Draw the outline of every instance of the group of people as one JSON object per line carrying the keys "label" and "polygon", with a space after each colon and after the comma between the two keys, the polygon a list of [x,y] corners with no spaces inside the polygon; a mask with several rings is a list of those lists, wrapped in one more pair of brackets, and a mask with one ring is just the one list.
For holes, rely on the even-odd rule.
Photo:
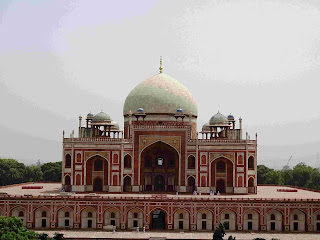
{"label": "group of people", "polygon": [[[210,196],[214,196],[215,195],[220,196],[220,192],[218,191],[216,192],[213,190],[210,191]],[[198,194],[196,190],[193,192],[193,195],[201,195],[201,191],[200,190]]]}
{"label": "group of people", "polygon": [[[113,233],[117,232],[116,231],[116,227],[114,224],[113,229]],[[138,226],[136,229],[137,234],[138,233],[139,233],[140,230]],[[146,229],[144,225],[143,229],[143,233],[145,233]]]}

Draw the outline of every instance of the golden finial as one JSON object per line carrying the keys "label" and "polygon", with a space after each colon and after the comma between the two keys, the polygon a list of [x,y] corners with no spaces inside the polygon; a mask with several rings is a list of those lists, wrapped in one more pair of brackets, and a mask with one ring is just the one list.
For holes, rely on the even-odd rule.
{"label": "golden finial", "polygon": [[163,69],[162,66],[162,56],[160,56],[160,67],[159,68],[161,74]]}

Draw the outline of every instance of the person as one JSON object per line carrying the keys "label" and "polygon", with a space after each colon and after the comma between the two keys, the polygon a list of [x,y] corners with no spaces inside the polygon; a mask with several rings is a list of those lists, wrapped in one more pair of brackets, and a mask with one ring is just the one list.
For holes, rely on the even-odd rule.
{"label": "person", "polygon": [[146,229],[144,225],[143,230],[143,232],[144,234]]}
{"label": "person", "polygon": [[176,196],[178,196],[178,191],[176,191]]}
{"label": "person", "polygon": [[116,227],[117,226],[113,225],[113,233],[117,232],[116,231]]}
{"label": "person", "polygon": [[136,231],[137,229],[137,233],[139,233],[139,227],[137,227]]}
{"label": "person", "polygon": [[220,192],[218,190],[217,192],[217,196],[220,196]]}

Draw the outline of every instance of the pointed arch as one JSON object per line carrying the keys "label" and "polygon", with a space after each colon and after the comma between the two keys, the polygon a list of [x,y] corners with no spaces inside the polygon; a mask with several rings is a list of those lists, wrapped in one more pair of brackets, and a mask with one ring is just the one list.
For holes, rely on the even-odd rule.
{"label": "pointed arch", "polygon": [[115,207],[109,207],[103,211],[104,221],[104,228],[109,228],[106,226],[110,226],[111,225],[116,227],[117,229],[120,228],[121,211]]}
{"label": "pointed arch", "polygon": [[71,161],[71,156],[68,152],[65,156],[65,168],[71,168],[72,160]]}
{"label": "pointed arch", "polygon": [[126,175],[123,180],[123,192],[131,192],[132,190],[132,180],[131,176],[127,175]]}
{"label": "pointed arch", "polygon": [[128,153],[126,153],[124,157],[124,168],[126,168],[131,169],[132,167],[132,156]]}
{"label": "pointed arch", "polygon": [[131,207],[127,212],[128,228],[131,229],[136,229],[137,227],[142,228],[143,226],[143,210],[140,209],[136,207]]}
{"label": "pointed arch", "polygon": [[227,208],[225,209],[223,209],[220,213],[220,222],[222,223],[227,222],[229,223],[228,230],[226,227],[226,230],[235,231],[236,229],[236,219],[237,215],[235,211],[231,209]]}
{"label": "pointed arch", "polygon": [[291,212],[290,213],[289,220],[290,218],[290,231],[299,232],[304,232],[306,229],[306,220],[307,214],[303,211],[300,209],[296,209]]}
{"label": "pointed arch", "polygon": [[213,212],[205,208],[202,208],[196,212],[197,220],[197,230],[212,230],[213,216]]}
{"label": "pointed arch", "polygon": [[195,154],[190,154],[187,159],[188,165],[188,169],[195,169],[196,163],[196,159],[194,155]]}
{"label": "pointed arch", "polygon": [[[210,171],[209,178],[209,182],[211,186],[214,190],[219,191],[220,193],[224,191],[230,193],[234,192],[233,191],[233,187],[235,186],[234,182],[235,176],[234,177],[235,173],[234,161],[226,156],[221,155],[214,158],[210,161],[209,168],[209,173]],[[222,167],[223,167],[221,163],[220,169],[217,169],[217,163],[219,162],[224,162],[225,164],[225,172]],[[224,180],[225,184],[224,187],[222,185],[217,186],[217,184],[220,179]]]}
{"label": "pointed arch", "polygon": [[[138,179],[138,183],[141,183],[145,191],[154,191],[158,189],[160,191],[176,191],[176,186],[178,186],[180,181],[179,173],[180,157],[180,153],[175,147],[168,143],[162,140],[158,140],[151,143],[143,147],[139,154],[139,158],[138,173],[139,171]],[[155,176],[160,172],[164,175],[164,180],[160,182],[156,182]],[[145,180],[147,175],[151,177],[151,185],[146,184]],[[171,180],[174,180],[173,184]]]}
{"label": "pointed arch", "polygon": [[196,187],[196,181],[194,176],[189,176],[187,179],[187,185],[188,183],[187,188],[187,192],[191,193],[195,191]]}
{"label": "pointed arch", "polygon": [[35,228],[49,228],[50,226],[50,210],[45,206],[40,206],[34,210]]}
{"label": "pointed arch", "polygon": [[260,212],[255,209],[250,209],[252,208],[245,210],[243,214],[243,218],[244,218],[243,222],[244,222],[243,230],[248,231],[259,231],[259,229],[260,223],[259,225],[260,219]]}
{"label": "pointed arch", "polygon": [[[85,185],[89,186],[87,191],[92,191],[93,189],[93,180],[97,177],[97,173],[102,179],[102,190],[106,192],[110,182],[109,176],[110,177],[109,171],[110,167],[110,160],[105,157],[99,154],[94,154],[96,155],[91,156],[85,160],[85,170],[84,168],[85,176]],[[101,165],[102,169],[98,168],[96,168],[96,171],[94,165],[96,161],[98,161],[103,164]],[[99,166],[95,166],[100,167],[98,163]],[[96,172],[95,173],[95,174],[92,173]]]}
{"label": "pointed arch", "polygon": [[97,210],[94,208],[90,206],[84,208],[80,211],[81,221],[81,228],[87,228],[91,229],[91,228],[95,229],[97,226],[96,227],[97,215]]}
{"label": "pointed arch", "polygon": [[174,220],[174,230],[189,230],[190,228],[190,211],[186,209],[182,208],[178,208],[173,212]]}
{"label": "pointed arch", "polygon": [[73,222],[74,212],[72,208],[68,206],[64,206],[57,209],[57,214],[58,228],[72,228],[73,226]]}
{"label": "pointed arch", "polygon": [[283,227],[282,228],[283,220],[283,216],[284,216],[282,212],[277,209],[269,209],[271,210],[267,211],[267,231],[282,231]]}

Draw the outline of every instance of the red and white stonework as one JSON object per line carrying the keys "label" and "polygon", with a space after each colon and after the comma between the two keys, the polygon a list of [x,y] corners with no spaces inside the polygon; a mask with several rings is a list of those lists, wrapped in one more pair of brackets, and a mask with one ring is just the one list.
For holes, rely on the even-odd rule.
{"label": "red and white stonework", "polygon": [[311,191],[286,187],[266,186],[257,186],[257,137],[252,141],[247,133],[243,139],[241,117],[237,125],[233,115],[225,116],[218,112],[203,127],[201,132],[197,133],[197,105],[191,93],[181,83],[167,75],[160,73],[140,83],[127,97],[124,107],[124,129],[120,130],[119,126],[107,113],[88,114],[83,125],[81,115],[79,119],[78,137],[72,132],[69,138],[63,137],[62,176],[62,186],[57,184],[38,184],[24,189],[20,186],[8,186],[0,189],[0,215],[18,216],[28,228],[92,228],[112,230],[113,226],[119,229],[139,229],[196,230],[211,231],[222,222],[229,222],[229,230],[250,231],[320,231],[320,193]]}

